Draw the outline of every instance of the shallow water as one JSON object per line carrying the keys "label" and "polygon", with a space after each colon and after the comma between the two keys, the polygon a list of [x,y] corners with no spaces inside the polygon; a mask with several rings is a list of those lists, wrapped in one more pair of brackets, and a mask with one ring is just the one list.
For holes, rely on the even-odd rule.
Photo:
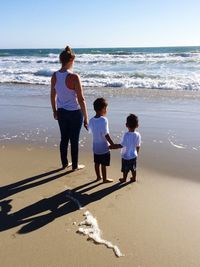
{"label": "shallow water", "polygon": [[[126,129],[125,124],[126,118],[129,113],[136,113],[139,117],[139,131],[142,135],[141,164],[145,167],[154,169],[192,179],[199,179],[199,168],[200,146],[199,134],[200,130],[200,99],[197,92],[185,95],[184,91],[179,92],[179,94],[171,94],[171,91],[165,91],[165,93],[159,94],[155,91],[127,91],[123,94],[118,91],[113,94],[112,89],[108,92],[102,88],[98,88],[98,90],[94,90],[92,94],[86,90],[86,99],[88,107],[89,117],[93,117],[94,113],[92,104],[96,97],[104,95],[107,99],[109,104],[107,116],[109,120],[110,133],[115,143],[119,143],[123,134]],[[25,144],[26,150],[30,152],[36,147],[42,149],[51,148],[58,152],[60,137],[58,123],[54,120],[50,105],[49,90],[47,95],[21,96],[11,93],[16,90],[16,85],[6,85],[10,93],[0,97],[0,149],[5,150],[9,145],[18,144]],[[80,149],[81,153],[89,152],[92,153],[91,137],[86,130],[82,128],[80,139]],[[120,158],[120,151],[116,151],[117,158]],[[32,90],[38,90],[38,86],[31,89]],[[152,157],[155,158],[152,162]]]}

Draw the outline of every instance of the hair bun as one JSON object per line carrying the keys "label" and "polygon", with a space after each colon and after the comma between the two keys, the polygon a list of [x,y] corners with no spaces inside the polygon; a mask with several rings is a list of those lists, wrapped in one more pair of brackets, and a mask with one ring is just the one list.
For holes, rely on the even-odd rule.
{"label": "hair bun", "polygon": [[72,49],[68,46],[66,46],[64,50],[60,53],[59,57],[60,61],[64,67],[70,60],[74,60],[75,56],[75,55]]}
{"label": "hair bun", "polygon": [[71,48],[68,46],[66,46],[65,51],[67,52],[71,52]]}

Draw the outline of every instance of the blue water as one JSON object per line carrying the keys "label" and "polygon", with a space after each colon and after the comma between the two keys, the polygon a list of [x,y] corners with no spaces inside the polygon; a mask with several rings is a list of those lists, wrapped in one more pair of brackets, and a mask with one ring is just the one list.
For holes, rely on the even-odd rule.
{"label": "blue water", "polygon": [[[93,88],[100,87],[142,88],[170,90],[199,90],[200,86],[200,47],[163,47],[159,48],[94,48],[74,49],[76,56],[74,67],[74,71],[80,74],[82,82],[84,86]],[[62,49],[7,49],[5,50],[0,50],[0,83],[38,84],[43,85],[49,85],[51,74],[60,67],[58,56]]]}

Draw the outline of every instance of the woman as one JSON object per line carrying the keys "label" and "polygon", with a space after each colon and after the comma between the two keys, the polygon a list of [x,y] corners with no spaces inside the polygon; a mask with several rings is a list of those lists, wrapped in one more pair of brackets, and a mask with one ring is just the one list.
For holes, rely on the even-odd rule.
{"label": "woman", "polygon": [[74,63],[75,55],[72,50],[68,45],[63,52],[62,51],[59,57],[60,58],[61,68],[52,75],[51,82],[51,103],[53,111],[53,115],[56,120],[58,120],[61,136],[60,149],[60,153],[62,165],[63,169],[69,166],[67,155],[69,140],[71,144],[72,171],[78,170],[78,161],[79,139],[80,132],[84,117],[84,126],[87,130],[88,124],[88,118],[87,109],[80,80],[79,76],[71,71]]}

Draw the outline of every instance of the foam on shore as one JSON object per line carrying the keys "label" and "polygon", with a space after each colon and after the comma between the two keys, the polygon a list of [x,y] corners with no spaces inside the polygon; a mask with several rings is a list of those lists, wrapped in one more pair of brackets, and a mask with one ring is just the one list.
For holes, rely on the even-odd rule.
{"label": "foam on shore", "polygon": [[97,219],[88,211],[87,210],[84,214],[85,218],[79,225],[80,226],[77,232],[87,236],[96,243],[105,245],[106,247],[112,249],[116,256],[119,257],[124,256],[121,252],[118,246],[114,245],[109,241],[106,240],[101,237],[101,231],[98,224]]}
{"label": "foam on shore", "polygon": [[187,148],[182,145],[178,145],[173,142],[171,141],[173,140],[168,139],[171,145],[179,149],[185,149]]}
{"label": "foam on shore", "polygon": [[[101,236],[102,233],[100,229],[96,218],[88,211],[86,211],[83,215],[85,216],[85,220],[79,223],[79,226],[81,226],[77,231],[77,232],[87,236],[96,243],[105,245],[106,247],[112,249],[116,256],[119,257],[124,256],[121,252],[118,246],[114,245],[109,241],[103,239]],[[73,201],[78,207],[79,209],[83,209],[80,202],[75,198],[72,195],[71,191],[68,189],[66,193],[66,197]],[[84,226],[86,227],[81,227]]]}

